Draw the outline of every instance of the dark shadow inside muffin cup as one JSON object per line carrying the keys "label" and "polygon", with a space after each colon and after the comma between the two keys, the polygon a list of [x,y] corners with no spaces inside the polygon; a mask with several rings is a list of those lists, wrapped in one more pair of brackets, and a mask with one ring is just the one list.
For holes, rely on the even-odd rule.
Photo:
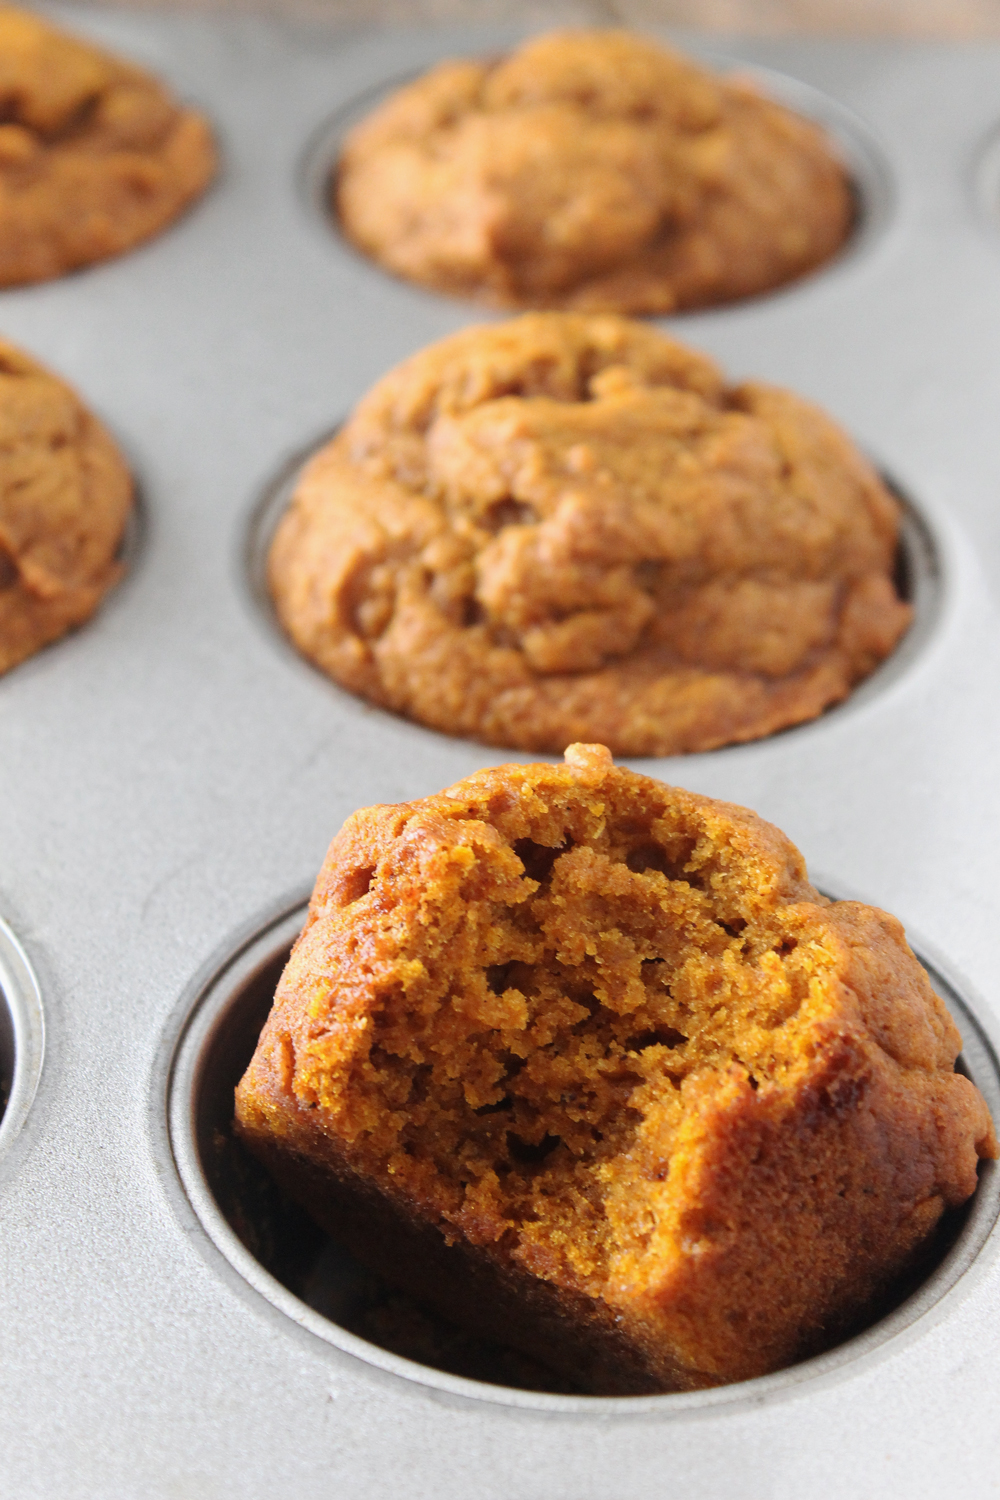
{"label": "dark shadow inside muffin cup", "polygon": [[980,144],[974,158],[972,174],[972,197],[981,225],[992,241],[995,249],[1000,243],[1000,159],[1000,123],[992,127]]}
{"label": "dark shadow inside muffin cup", "polygon": [[290,948],[286,937],[225,1006],[203,1054],[194,1109],[197,1150],[205,1179],[222,1214],[245,1248],[275,1280],[323,1317],[364,1341],[427,1367],[479,1381],[517,1389],[573,1393],[573,1389],[526,1355],[476,1338],[387,1284],[319,1230],[304,1210],[287,1198],[233,1132],[233,1092],[253,1053]]}
{"label": "dark shadow inside muffin cup", "polygon": [[0,1123],[5,1115],[12,1090],[15,1070],[16,1051],[13,1019],[5,993],[0,990]]}
{"label": "dark shadow inside muffin cup", "polygon": [[[307,903],[300,901],[263,927],[202,990],[194,1021],[175,1058],[170,1106],[175,1160],[204,1226],[225,1254],[231,1236],[266,1276],[253,1278],[260,1291],[277,1285],[325,1320],[331,1343],[341,1330],[352,1336],[351,1351],[379,1362],[379,1350],[410,1362],[410,1378],[433,1380],[434,1373],[460,1377],[494,1389],[569,1396],[583,1394],[519,1351],[477,1338],[374,1275],[326,1235],[278,1187],[233,1133],[234,1089],[249,1062]],[[947,1212],[907,1273],[894,1283],[863,1323],[827,1330],[825,1348],[835,1352],[808,1359],[767,1381],[798,1381],[824,1369],[832,1358],[864,1353],[915,1321],[948,1291],[973,1261],[993,1227],[1000,1205],[1000,1163],[984,1162],[976,1195],[959,1209]],[[995,1118],[1000,1119],[1000,1079],[989,1042],[968,1007],[940,973],[920,959],[962,1032],[964,1047],[956,1067],[981,1089]],[[690,1395],[651,1398],[658,1401],[698,1400]]]}
{"label": "dark shadow inside muffin cup", "polygon": [[[891,167],[869,128],[849,109],[819,89],[782,72],[709,51],[684,49],[691,59],[723,77],[732,73],[754,83],[764,96],[822,127],[831,139],[847,173],[854,204],[853,227],[842,245],[828,260],[786,283],[730,302],[691,309],[698,316],[775,297],[813,283],[819,277],[868,255],[894,216],[896,195]],[[343,143],[350,130],[398,90],[415,81],[440,59],[431,59],[426,66],[393,75],[368,88],[337,108],[316,130],[303,151],[298,174],[299,193],[308,214],[318,224],[327,240],[378,276],[399,278],[358,248],[342,229],[335,203],[336,176]],[[414,282],[423,294],[446,296]],[[512,35],[509,52],[525,38]],[[471,300],[458,290],[453,298],[467,302]]]}
{"label": "dark shadow inside muffin cup", "polygon": [[[934,633],[940,618],[944,584],[942,554],[931,525],[909,494],[883,469],[876,465],[883,481],[902,509],[893,580],[898,597],[913,608],[912,622],[894,650],[843,699],[827,708],[821,715],[744,744],[727,745],[709,754],[733,753],[802,732],[870,702],[900,679],[923,652]],[[268,558],[278,525],[292,501],[303,465],[338,433],[341,423],[285,462],[257,499],[242,541],[240,572],[254,612],[284,650],[339,692],[346,692],[299,652],[281,625],[268,585]],[[390,712],[373,708],[372,712]]]}
{"label": "dark shadow inside muffin cup", "polygon": [[149,512],[142,485],[136,474],[135,467],[131,460],[129,466],[133,476],[133,500],[114,557],[115,562],[124,570],[122,582],[134,572],[145,550],[149,527]]}
{"label": "dark shadow inside muffin cup", "polygon": [[44,1025],[38,983],[25,951],[5,922],[0,918],[0,1156],[5,1153],[21,1128],[34,1097],[41,1070],[44,1048]]}

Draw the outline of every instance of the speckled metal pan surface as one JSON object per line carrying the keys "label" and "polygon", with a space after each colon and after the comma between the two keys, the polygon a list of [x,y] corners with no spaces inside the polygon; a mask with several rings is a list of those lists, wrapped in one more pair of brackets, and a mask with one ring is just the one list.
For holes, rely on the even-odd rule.
{"label": "speckled metal pan surface", "polygon": [[[288,941],[331,834],[355,806],[421,796],[505,756],[371,710],[328,684],[282,641],[260,597],[260,548],[290,463],[335,426],[378,375],[424,344],[488,314],[390,279],[341,243],[317,204],[325,165],[357,103],[443,55],[496,50],[514,29],[374,33],[354,40],[251,19],[64,10],[50,13],[159,72],[215,120],[225,160],[220,181],[173,230],[128,257],[44,286],[0,293],[0,331],[74,383],[131,457],[144,502],[129,575],[89,626],[0,679],[0,1087],[10,1097],[0,1131],[0,1494],[63,1500],[293,1500],[614,1500],[982,1497],[994,1494],[1000,1458],[1000,1180],[992,1167],[946,1259],[908,1302],[851,1343],[775,1377],[710,1393],[624,1400],[532,1395],[426,1371],[336,1329],[253,1261],[217,1210],[203,1172],[198,1121],[211,1041],[237,993]],[[668,323],[731,372],[788,385],[823,404],[856,436],[907,498],[919,625],[905,651],[844,708],[774,739],[699,756],[633,764],[664,779],[751,806],[791,835],[826,889],[855,893],[898,914],[964,1029],[966,1066],[1000,1111],[995,1049],[1000,1041],[1000,776],[1000,47],[810,43],[699,44],[704,55],[761,69],[766,87],[834,128],[858,177],[867,218],[855,247],[827,270],[779,294]]]}

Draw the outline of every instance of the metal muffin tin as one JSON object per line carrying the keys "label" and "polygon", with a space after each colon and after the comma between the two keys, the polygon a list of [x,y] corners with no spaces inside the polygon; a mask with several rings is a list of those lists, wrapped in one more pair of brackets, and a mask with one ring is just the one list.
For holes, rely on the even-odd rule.
{"label": "metal muffin tin", "polygon": [[[367,707],[328,684],[282,642],[259,599],[260,540],[281,477],[388,367],[424,344],[489,313],[401,284],[364,262],[339,239],[316,205],[323,154],[357,100],[447,54],[492,51],[514,40],[514,28],[396,31],[352,39],[240,17],[136,15],[64,8],[53,16],[154,68],[214,118],[225,158],[220,181],[178,226],[128,257],[47,285],[0,293],[0,331],[72,381],[129,453],[143,493],[144,519],[128,577],[89,626],[0,679],[0,1070],[12,1092],[0,1133],[0,1330],[6,1397],[0,1412],[0,1491],[21,1497],[166,1497],[643,1500],[647,1497],[866,1497],[994,1494],[1000,1443],[995,1394],[1000,1344],[999,1173],[990,1167],[950,1251],[916,1294],[854,1342],[772,1378],[705,1394],[620,1400],[533,1395],[427,1372],[336,1330],[251,1261],[216,1209],[199,1154],[197,1127],[213,1029],[257,966],[281,950],[331,835],[357,805],[425,795],[507,754],[445,737]],[[662,778],[752,806],[794,838],[827,889],[855,891],[901,916],[964,1029],[966,1065],[1000,1112],[996,1062],[1000,1007],[996,960],[1000,712],[1000,48],[768,42],[707,46],[687,44],[772,73],[772,90],[837,127],[860,179],[870,227],[828,270],[773,296],[668,322],[675,333],[718,358],[730,374],[785,383],[824,404],[893,477],[916,515],[919,629],[901,655],[841,710],[769,740],[694,757],[632,763]]]}

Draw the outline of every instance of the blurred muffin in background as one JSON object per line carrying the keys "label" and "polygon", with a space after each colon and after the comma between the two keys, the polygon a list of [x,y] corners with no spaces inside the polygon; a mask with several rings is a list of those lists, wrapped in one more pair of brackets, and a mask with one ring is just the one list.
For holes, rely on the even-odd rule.
{"label": "blurred muffin in background", "polygon": [[508,307],[557,307],[651,315],[722,303],[781,286],[833,257],[850,232],[856,212],[851,184],[834,145],[818,127],[765,98],[744,80],[718,78],[654,40],[615,30],[558,31],[529,41],[502,61],[447,61],[391,96],[347,136],[336,175],[335,203],[344,232],[358,247],[397,275],[440,290]]}
{"label": "blurred muffin in background", "polygon": [[9,344],[0,341],[0,674],[88,619],[122,572],[117,556],[132,503],[133,487],[128,467],[106,430],[86,409],[71,388]]}
{"label": "blurred muffin in background", "polygon": [[0,287],[42,281],[121,253],[161,231],[204,189],[216,170],[216,153],[209,125],[200,114],[181,108],[166,89],[148,73],[71,37],[31,13],[0,6],[0,98],[4,101],[0,129]]}

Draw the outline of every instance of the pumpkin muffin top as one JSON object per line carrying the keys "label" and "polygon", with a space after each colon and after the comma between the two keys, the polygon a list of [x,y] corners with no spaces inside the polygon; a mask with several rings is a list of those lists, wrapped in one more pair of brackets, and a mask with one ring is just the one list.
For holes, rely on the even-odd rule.
{"label": "pumpkin muffin top", "polygon": [[0,341],[0,674],[90,617],[122,571],[116,557],[132,504],[133,488],[129,469],[106,430],[83,405],[71,388],[11,345]]}
{"label": "pumpkin muffin top", "polygon": [[306,465],[271,549],[270,579],[279,617],[300,649],[347,689],[437,729],[505,746],[561,752],[572,740],[599,740],[621,755],[665,755],[751,739],[811,718],[842,697],[891,651],[912,617],[892,583],[900,509],[868,462],[824,413],[789,392],[752,382],[732,387],[712,362],[644,324],[605,315],[535,312],[499,325],[466,329],[413,356],[372,388],[336,438]]}
{"label": "pumpkin muffin top", "polygon": [[10,7],[0,7],[0,97],[3,101],[3,122],[0,126],[0,286],[42,281],[121,253],[159,232],[202,192],[215,171],[216,153],[210,130],[203,116],[181,107],[152,75],[68,35],[35,15]]}
{"label": "pumpkin muffin top", "polygon": [[342,227],[357,246],[402,278],[509,307],[563,307],[645,314],[716,304],[768,290],[803,275],[835,254],[851,230],[855,213],[851,184],[832,144],[818,127],[765,98],[747,81],[717,77],[651,39],[615,30],[575,30],[534,38],[500,61],[447,61],[394,94],[348,134],[333,190]]}

